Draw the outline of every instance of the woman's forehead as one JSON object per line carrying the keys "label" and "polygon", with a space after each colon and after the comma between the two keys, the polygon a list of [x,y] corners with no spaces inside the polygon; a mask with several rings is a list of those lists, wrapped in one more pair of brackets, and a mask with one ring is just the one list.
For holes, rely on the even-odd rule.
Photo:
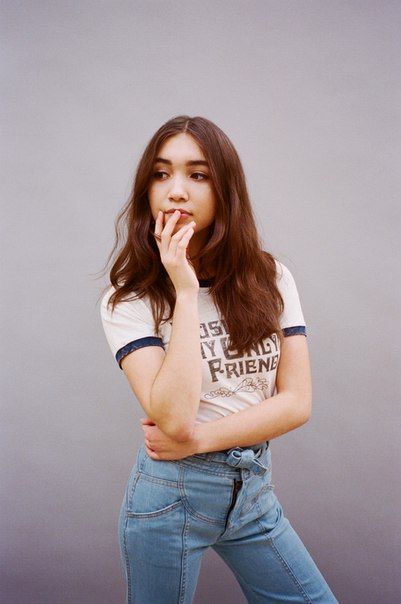
{"label": "woman's forehead", "polygon": [[158,151],[156,161],[161,159],[168,160],[163,163],[181,163],[184,165],[195,165],[196,162],[205,165],[206,159],[200,147],[197,143],[191,136],[181,133],[181,134],[170,137],[160,146]]}

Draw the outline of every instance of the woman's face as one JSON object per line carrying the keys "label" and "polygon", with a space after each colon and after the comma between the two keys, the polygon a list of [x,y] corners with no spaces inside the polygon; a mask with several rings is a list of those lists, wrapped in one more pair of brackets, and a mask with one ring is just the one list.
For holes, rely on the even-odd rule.
{"label": "woman's face", "polygon": [[210,171],[205,158],[200,148],[191,136],[185,133],[180,133],[168,138],[159,149],[156,162],[153,167],[153,175],[148,191],[149,204],[154,221],[160,209],[164,213],[163,227],[166,223],[166,219],[172,217],[167,212],[173,209],[182,209],[190,214],[179,217],[172,234],[177,232],[182,226],[194,220],[196,224],[188,246],[189,254],[196,253],[206,241],[208,227],[213,223],[215,216],[216,199],[210,175]]}

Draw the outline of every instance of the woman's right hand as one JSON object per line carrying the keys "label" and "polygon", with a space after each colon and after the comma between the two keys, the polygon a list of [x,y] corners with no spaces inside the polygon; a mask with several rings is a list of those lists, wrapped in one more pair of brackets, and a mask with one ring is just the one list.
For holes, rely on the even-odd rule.
{"label": "woman's right hand", "polygon": [[[199,282],[195,271],[192,265],[188,260],[187,255],[187,247],[190,239],[194,232],[195,220],[184,225],[173,235],[171,235],[180,216],[179,211],[166,215],[159,210],[155,223],[155,235],[159,235],[160,241],[156,236],[156,242],[159,249],[161,260],[175,288],[177,294],[188,291],[193,292],[199,292]],[[167,221],[164,225],[164,216],[168,217]]]}

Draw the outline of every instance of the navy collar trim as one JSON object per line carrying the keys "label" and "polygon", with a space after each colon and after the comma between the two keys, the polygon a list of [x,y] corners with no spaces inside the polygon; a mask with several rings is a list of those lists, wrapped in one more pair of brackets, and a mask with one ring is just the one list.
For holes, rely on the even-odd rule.
{"label": "navy collar trim", "polygon": [[206,279],[198,279],[199,283],[199,287],[209,287],[213,284],[214,278],[208,278]]}

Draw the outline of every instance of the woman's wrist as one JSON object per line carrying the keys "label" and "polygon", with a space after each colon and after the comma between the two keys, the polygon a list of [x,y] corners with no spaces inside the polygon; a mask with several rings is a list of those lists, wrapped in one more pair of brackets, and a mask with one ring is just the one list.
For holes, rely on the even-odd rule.
{"label": "woman's wrist", "polygon": [[210,443],[208,438],[207,429],[207,423],[200,423],[195,425],[192,437],[194,453],[203,453],[208,452],[213,450],[214,447],[210,448]]}

